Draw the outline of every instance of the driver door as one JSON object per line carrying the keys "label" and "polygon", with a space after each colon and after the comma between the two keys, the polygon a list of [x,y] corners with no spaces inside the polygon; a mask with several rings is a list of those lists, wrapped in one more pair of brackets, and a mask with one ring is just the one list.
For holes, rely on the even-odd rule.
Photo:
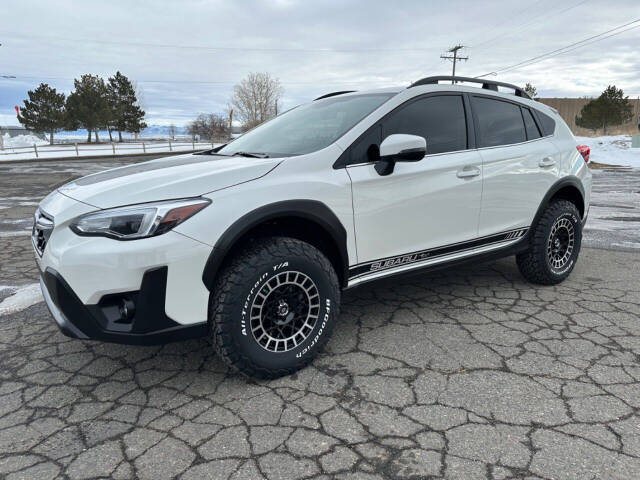
{"label": "driver door", "polygon": [[[478,152],[470,148],[465,103],[463,95],[438,93],[411,100],[393,111],[370,129],[352,145],[347,170],[352,182],[355,233],[359,266],[370,266],[378,260],[408,255],[408,259],[396,259],[402,263],[411,263],[423,257],[412,255],[425,250],[471,240],[477,238],[482,191],[482,160]],[[427,155],[418,162],[396,162],[393,172],[386,176],[379,175],[374,167],[376,149],[387,136],[398,133],[423,136],[427,141]]]}

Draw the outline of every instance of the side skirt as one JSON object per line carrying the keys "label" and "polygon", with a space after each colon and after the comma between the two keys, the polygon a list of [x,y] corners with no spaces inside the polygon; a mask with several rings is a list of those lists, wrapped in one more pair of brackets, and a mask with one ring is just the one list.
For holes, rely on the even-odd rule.
{"label": "side skirt", "polygon": [[351,288],[363,283],[401,274],[420,272],[445,268],[453,265],[471,262],[485,261],[514,254],[526,249],[528,244],[528,234],[530,228],[526,227],[477,239],[397,256],[360,264],[349,267],[349,279],[347,288]]}

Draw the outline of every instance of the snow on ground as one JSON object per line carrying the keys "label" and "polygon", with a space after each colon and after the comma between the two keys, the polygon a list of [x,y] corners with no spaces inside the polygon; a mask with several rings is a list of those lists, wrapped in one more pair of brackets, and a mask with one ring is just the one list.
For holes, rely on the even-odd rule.
{"label": "snow on ground", "polygon": [[3,144],[5,149],[9,148],[28,147],[33,146],[34,142],[37,145],[44,145],[48,144],[48,142],[34,135],[19,135],[12,137],[7,134],[3,134]]}
{"label": "snow on ground", "polygon": [[9,290],[12,294],[0,302],[0,315],[4,315],[23,310],[39,302],[43,301],[40,285],[37,283],[17,287],[5,286],[0,286],[0,292],[5,293],[4,291]]}
{"label": "snow on ground", "polygon": [[578,143],[582,145],[588,145],[591,149],[591,161],[603,164],[625,166],[640,167],[640,148],[631,148],[631,135],[618,135],[616,136],[590,137],[575,137]]}
{"label": "snow on ground", "polygon": [[584,231],[583,242],[585,247],[612,248],[634,251],[640,250],[640,169],[605,168],[605,169],[593,169],[593,181],[588,218]]}

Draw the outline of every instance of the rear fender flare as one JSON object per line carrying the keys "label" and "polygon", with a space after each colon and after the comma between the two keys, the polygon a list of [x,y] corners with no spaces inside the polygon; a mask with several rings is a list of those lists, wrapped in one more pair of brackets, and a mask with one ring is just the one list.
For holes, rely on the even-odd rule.
{"label": "rear fender flare", "polygon": [[[556,181],[551,187],[545,195],[531,223],[532,227],[536,225],[542,215],[549,204],[554,195],[567,186],[575,187],[579,192],[582,198],[583,205],[585,205],[585,212],[583,212],[583,218],[586,212],[585,197],[584,188],[579,178],[574,176],[569,176]],[[531,233],[531,228],[528,232]]]}

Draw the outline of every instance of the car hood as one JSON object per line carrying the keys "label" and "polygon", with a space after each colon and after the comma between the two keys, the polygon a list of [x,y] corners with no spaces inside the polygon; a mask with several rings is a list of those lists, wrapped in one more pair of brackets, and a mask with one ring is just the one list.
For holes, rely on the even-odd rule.
{"label": "car hood", "polygon": [[264,176],[276,167],[283,159],[268,159],[187,154],[158,159],[108,170],[77,179],[59,188],[59,192],[71,198],[99,208],[107,208],[138,203],[199,196],[217,190],[253,180]]}

